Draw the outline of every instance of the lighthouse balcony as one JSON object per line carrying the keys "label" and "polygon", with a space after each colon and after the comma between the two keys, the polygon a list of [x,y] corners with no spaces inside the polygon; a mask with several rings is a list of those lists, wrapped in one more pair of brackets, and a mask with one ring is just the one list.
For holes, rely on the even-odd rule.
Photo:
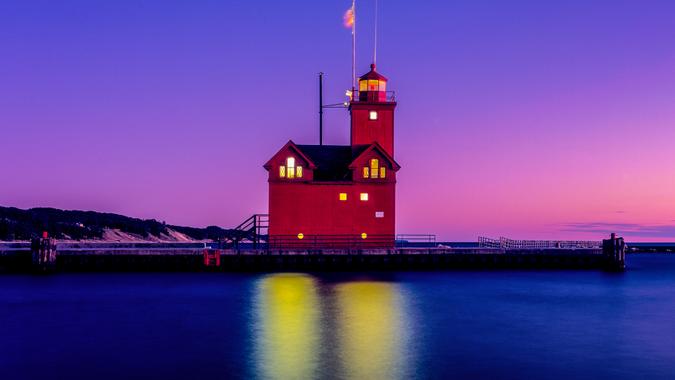
{"label": "lighthouse balcony", "polygon": [[356,90],[352,97],[352,102],[389,102],[391,103],[396,102],[396,96],[395,91],[362,91]]}

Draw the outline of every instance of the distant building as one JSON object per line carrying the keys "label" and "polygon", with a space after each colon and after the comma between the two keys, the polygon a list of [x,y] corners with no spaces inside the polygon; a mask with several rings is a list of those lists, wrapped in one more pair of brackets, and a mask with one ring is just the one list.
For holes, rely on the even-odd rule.
{"label": "distant building", "polygon": [[359,89],[353,94],[349,107],[351,118],[351,144],[346,146],[326,145],[299,145],[290,140],[263,166],[269,173],[269,241],[271,246],[308,246],[319,244],[325,247],[342,247],[346,245],[370,247],[388,247],[394,245],[395,231],[395,196],[396,172],[401,168],[394,159],[394,110],[397,104],[391,93],[386,91],[387,79],[377,72],[374,63],[370,71],[359,79]]}

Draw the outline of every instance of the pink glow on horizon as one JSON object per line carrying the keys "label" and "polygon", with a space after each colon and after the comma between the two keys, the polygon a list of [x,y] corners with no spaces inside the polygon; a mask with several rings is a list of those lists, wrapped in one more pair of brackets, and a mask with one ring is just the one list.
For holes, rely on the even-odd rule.
{"label": "pink glow on horizon", "polygon": [[[426,2],[414,7],[391,3],[382,8],[378,69],[389,78],[389,89],[397,91],[396,159],[403,167],[398,175],[397,226],[398,233],[435,233],[441,239],[475,241],[478,235],[541,239],[600,239],[612,230],[625,235],[628,241],[675,241],[675,67],[674,3],[628,1],[617,4],[571,2],[552,4],[523,0],[511,2],[488,1]],[[344,3],[311,2],[225,5],[150,1],[142,7],[123,1],[103,7],[83,0],[66,3],[28,0],[7,5],[0,15],[0,42],[8,58],[0,61],[0,205],[24,208],[43,206],[112,212],[184,225],[233,227],[250,215],[267,210],[267,181],[262,164],[290,138],[300,144],[317,142],[316,73],[326,71],[325,101],[340,102],[350,81],[350,35],[339,23]],[[348,144],[348,112],[332,110],[326,113],[326,141],[331,144]],[[366,38],[359,42],[359,73],[366,72],[371,48]],[[311,16],[289,25],[287,19],[310,12]],[[260,28],[245,28],[252,19],[263,21]],[[368,20],[370,9],[358,10],[360,20]],[[364,22],[359,33],[369,35],[369,26]]]}

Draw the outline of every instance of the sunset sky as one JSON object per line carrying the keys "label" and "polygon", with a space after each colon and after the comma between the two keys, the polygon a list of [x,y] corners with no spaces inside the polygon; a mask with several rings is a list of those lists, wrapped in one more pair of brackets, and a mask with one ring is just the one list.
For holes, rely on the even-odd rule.
{"label": "sunset sky", "polygon": [[[27,208],[41,206],[111,212],[183,225],[233,227],[250,215],[267,211],[267,176],[262,166],[289,138],[302,145],[318,142],[317,72],[324,71],[326,103],[344,102],[351,75],[350,34],[341,22],[350,0],[295,1],[151,0],[100,1],[78,0],[13,0],[0,2],[0,205]],[[519,238],[599,239],[614,230],[632,241],[674,241],[675,233],[675,0],[628,0],[506,1],[502,0],[404,1],[380,0],[378,66],[397,95],[396,158],[401,165],[397,191],[397,233],[436,233],[439,239],[475,241],[479,235]],[[364,74],[372,60],[374,0],[357,0],[357,73]],[[348,111],[327,110],[325,124],[327,144],[349,144]]]}

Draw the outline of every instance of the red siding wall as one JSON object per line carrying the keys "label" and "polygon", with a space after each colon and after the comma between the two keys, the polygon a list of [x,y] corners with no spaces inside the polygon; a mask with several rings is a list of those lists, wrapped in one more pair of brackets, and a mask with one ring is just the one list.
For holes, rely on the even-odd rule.
{"label": "red siding wall", "polygon": [[[369,145],[375,142],[379,143],[390,156],[394,157],[394,113],[395,103],[390,103],[380,104],[355,102],[351,104],[351,145]],[[369,120],[369,111],[378,111],[378,120]]]}
{"label": "red siding wall", "polygon": [[[367,183],[299,183],[270,181],[269,186],[269,212],[270,216],[269,229],[270,237],[283,235],[296,236],[301,233],[307,237],[311,235],[351,235],[358,236],[365,232],[368,236],[385,235],[395,235],[395,182]],[[342,192],[347,193],[347,201],[340,201],[338,195]],[[368,193],[368,201],[360,201],[360,193]],[[378,210],[384,212],[384,218],[376,218],[375,214]]]}

